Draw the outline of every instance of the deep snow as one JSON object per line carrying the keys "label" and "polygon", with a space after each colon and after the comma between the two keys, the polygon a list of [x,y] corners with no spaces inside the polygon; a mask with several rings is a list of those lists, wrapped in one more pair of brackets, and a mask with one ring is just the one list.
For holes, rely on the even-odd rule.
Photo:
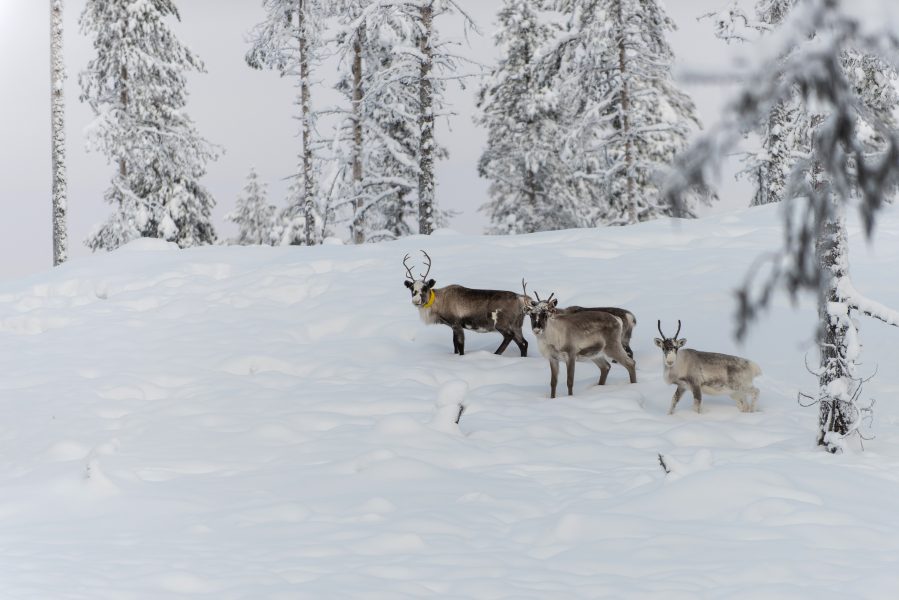
{"label": "deep snow", "polygon": [[[759,253],[776,249],[781,235],[774,207],[696,221],[494,238],[439,234],[364,247],[266,248],[210,247],[181,252],[163,243],[142,240],[112,254],[73,261],[52,272],[0,285],[0,340],[6,368],[0,379],[0,490],[0,599],[207,598],[443,598],[886,598],[899,596],[899,419],[896,353],[899,331],[861,317],[864,369],[880,368],[864,395],[878,400],[872,440],[834,457],[814,447],[815,410],[798,407],[795,392],[816,388],[803,360],[813,361],[813,304],[780,298],[741,348],[732,341],[733,291]],[[633,342],[640,383],[629,386],[625,370],[614,364],[607,387],[595,386],[599,371],[590,363],[578,363],[574,397],[549,400],[549,370],[527,325],[532,356],[520,359],[513,344],[502,358],[491,354],[500,336],[467,333],[466,357],[454,357],[448,328],[422,325],[403,285],[402,256],[428,249],[437,282],[519,290],[522,276],[540,293],[555,291],[563,304],[620,305],[637,313]],[[762,365],[760,412],[743,415],[727,397],[705,397],[703,415],[694,414],[689,393],[672,417],[666,413],[674,388],[661,382],[661,353],[652,343],[659,317],[668,332],[681,318],[688,348],[740,353]],[[853,227],[852,261],[856,287],[878,302],[899,306],[899,210],[890,209],[870,250]],[[467,407],[458,428],[452,422],[458,401]],[[661,452],[673,472],[666,476],[657,460]]]}

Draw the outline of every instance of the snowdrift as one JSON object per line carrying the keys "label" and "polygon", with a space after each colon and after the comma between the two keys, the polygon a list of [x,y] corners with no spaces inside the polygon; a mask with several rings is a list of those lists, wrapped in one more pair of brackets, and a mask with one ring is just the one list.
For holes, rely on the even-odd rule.
{"label": "snowdrift", "polygon": [[[775,207],[687,222],[660,221],[633,227],[491,238],[443,234],[366,247],[265,248],[207,247],[183,252],[150,240],[0,287],[0,338],[5,368],[0,381],[0,541],[0,598],[163,598],[517,598],[887,598],[899,595],[899,407],[898,330],[862,320],[865,369],[880,368],[863,395],[877,399],[874,439],[837,457],[814,447],[815,410],[798,407],[795,393],[816,388],[803,363],[814,362],[814,305],[780,297],[741,348],[732,339],[733,292],[759,254],[777,250],[781,235]],[[540,293],[555,292],[563,304],[624,305],[638,316],[633,342],[640,383],[629,386],[625,370],[614,364],[607,387],[598,387],[594,365],[578,364],[574,397],[549,400],[549,368],[533,343],[531,357],[493,356],[499,335],[467,333],[466,357],[453,356],[450,329],[422,325],[403,285],[402,256],[428,249],[437,283],[518,290],[522,276]],[[658,318],[670,329],[681,318],[688,347],[743,354],[761,365],[759,412],[743,415],[728,397],[705,397],[703,415],[695,414],[687,397],[673,416],[665,414],[674,388],[661,383],[661,353],[652,344]],[[885,304],[899,305],[899,211],[891,209],[870,249],[853,227],[853,269],[857,288]],[[460,402],[467,407],[458,427],[454,422]],[[661,470],[659,452],[672,472]]]}

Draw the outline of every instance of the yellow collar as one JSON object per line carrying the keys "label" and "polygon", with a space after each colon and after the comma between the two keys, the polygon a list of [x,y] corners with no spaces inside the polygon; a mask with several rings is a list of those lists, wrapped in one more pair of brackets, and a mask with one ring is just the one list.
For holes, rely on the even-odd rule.
{"label": "yellow collar", "polygon": [[433,289],[430,292],[429,300],[423,306],[423,308],[429,308],[433,305],[434,301],[435,303],[436,295]]}

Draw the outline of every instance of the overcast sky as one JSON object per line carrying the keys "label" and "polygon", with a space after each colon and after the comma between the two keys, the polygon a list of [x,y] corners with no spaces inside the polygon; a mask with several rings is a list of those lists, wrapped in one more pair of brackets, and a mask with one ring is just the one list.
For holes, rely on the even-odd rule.
{"label": "overcast sky", "polygon": [[[214,215],[220,237],[230,236],[234,231],[222,218],[233,206],[250,166],[254,164],[262,180],[269,184],[270,200],[283,206],[285,178],[294,171],[298,146],[291,83],[274,73],[250,70],[244,62],[246,32],[262,17],[261,0],[176,0],[183,22],[174,26],[181,40],[201,56],[209,72],[189,77],[189,112],[204,137],[224,148],[225,154],[210,166],[204,182],[218,202]],[[45,270],[51,265],[49,87],[49,0],[0,0],[0,189],[0,279]],[[113,171],[101,154],[85,152],[85,130],[93,118],[87,106],[78,101],[77,74],[93,56],[90,42],[78,32],[77,22],[85,0],[65,0],[65,59],[68,77],[66,86],[70,256],[89,255],[82,242],[94,226],[105,219],[110,209],[101,199]],[[466,233],[481,233],[486,221],[477,209],[486,199],[486,182],[477,177],[476,163],[486,137],[472,122],[476,80],[465,90],[450,90],[449,101],[457,116],[439,128],[437,137],[450,150],[450,158],[438,165],[438,200],[442,207],[460,211],[451,227]],[[723,0],[667,0],[666,7],[680,28],[671,38],[680,70],[718,69],[726,65],[728,49],[713,37],[709,22],[698,23],[695,17],[724,4]],[[496,57],[492,36],[500,0],[459,0],[477,21],[484,35],[465,38],[457,20],[447,19],[438,24],[444,37],[463,41],[462,51],[479,62],[492,65]],[[718,87],[684,84],[684,89],[694,97],[704,124],[714,123],[728,92]],[[747,186],[734,184],[726,173],[718,211],[748,205]],[[334,99],[332,93],[318,90],[319,106]]]}

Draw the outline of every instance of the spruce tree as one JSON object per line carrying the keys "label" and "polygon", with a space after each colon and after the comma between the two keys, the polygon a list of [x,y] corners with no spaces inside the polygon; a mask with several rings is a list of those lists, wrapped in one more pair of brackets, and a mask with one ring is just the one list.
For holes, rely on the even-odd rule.
{"label": "spruce tree", "polygon": [[273,234],[275,207],[267,202],[266,184],[260,183],[255,169],[251,168],[247,178],[247,182],[236,204],[235,210],[227,215],[226,219],[238,225],[239,231],[238,236],[231,241],[232,244],[243,245],[272,245],[275,240]]}
{"label": "spruce tree", "polygon": [[[577,163],[576,176],[587,192],[582,199],[582,214],[588,225],[628,224],[671,214],[669,208],[660,202],[657,174],[669,165],[675,154],[686,146],[688,135],[699,123],[693,103],[675,84],[671,72],[674,57],[666,35],[676,27],[656,0],[557,0],[557,8],[568,17],[567,31],[550,49],[547,60],[556,70],[561,104],[570,108],[565,137],[569,147],[568,153]],[[682,216],[695,216],[696,203],[708,200],[708,193],[695,191],[681,207]]]}
{"label": "spruce tree", "polygon": [[531,0],[505,0],[499,14],[499,28],[494,38],[501,52],[500,62],[490,73],[478,96],[478,107],[481,111],[475,121],[487,130],[487,146],[478,163],[478,173],[490,181],[491,200],[481,208],[489,215],[491,225],[490,232],[499,234],[520,233],[567,228],[577,226],[577,199],[567,181],[571,175],[567,162],[560,152],[560,129],[557,97],[540,76],[537,56],[553,36],[557,28],[547,22],[543,12],[543,2]]}
{"label": "spruce tree", "polygon": [[80,19],[81,30],[92,39],[96,55],[80,75],[81,99],[89,104],[96,117],[89,133],[91,147],[101,150],[117,168],[105,197],[114,209],[112,216],[90,236],[86,244],[93,249],[113,249],[137,237],[155,237],[175,242],[182,247],[214,243],[216,235],[210,218],[214,200],[200,182],[208,161],[216,158],[216,151],[198,132],[184,109],[187,100],[186,73],[192,70],[204,73],[204,65],[196,55],[180,43],[166,23],[168,17],[181,18],[172,0],[88,0]]}

